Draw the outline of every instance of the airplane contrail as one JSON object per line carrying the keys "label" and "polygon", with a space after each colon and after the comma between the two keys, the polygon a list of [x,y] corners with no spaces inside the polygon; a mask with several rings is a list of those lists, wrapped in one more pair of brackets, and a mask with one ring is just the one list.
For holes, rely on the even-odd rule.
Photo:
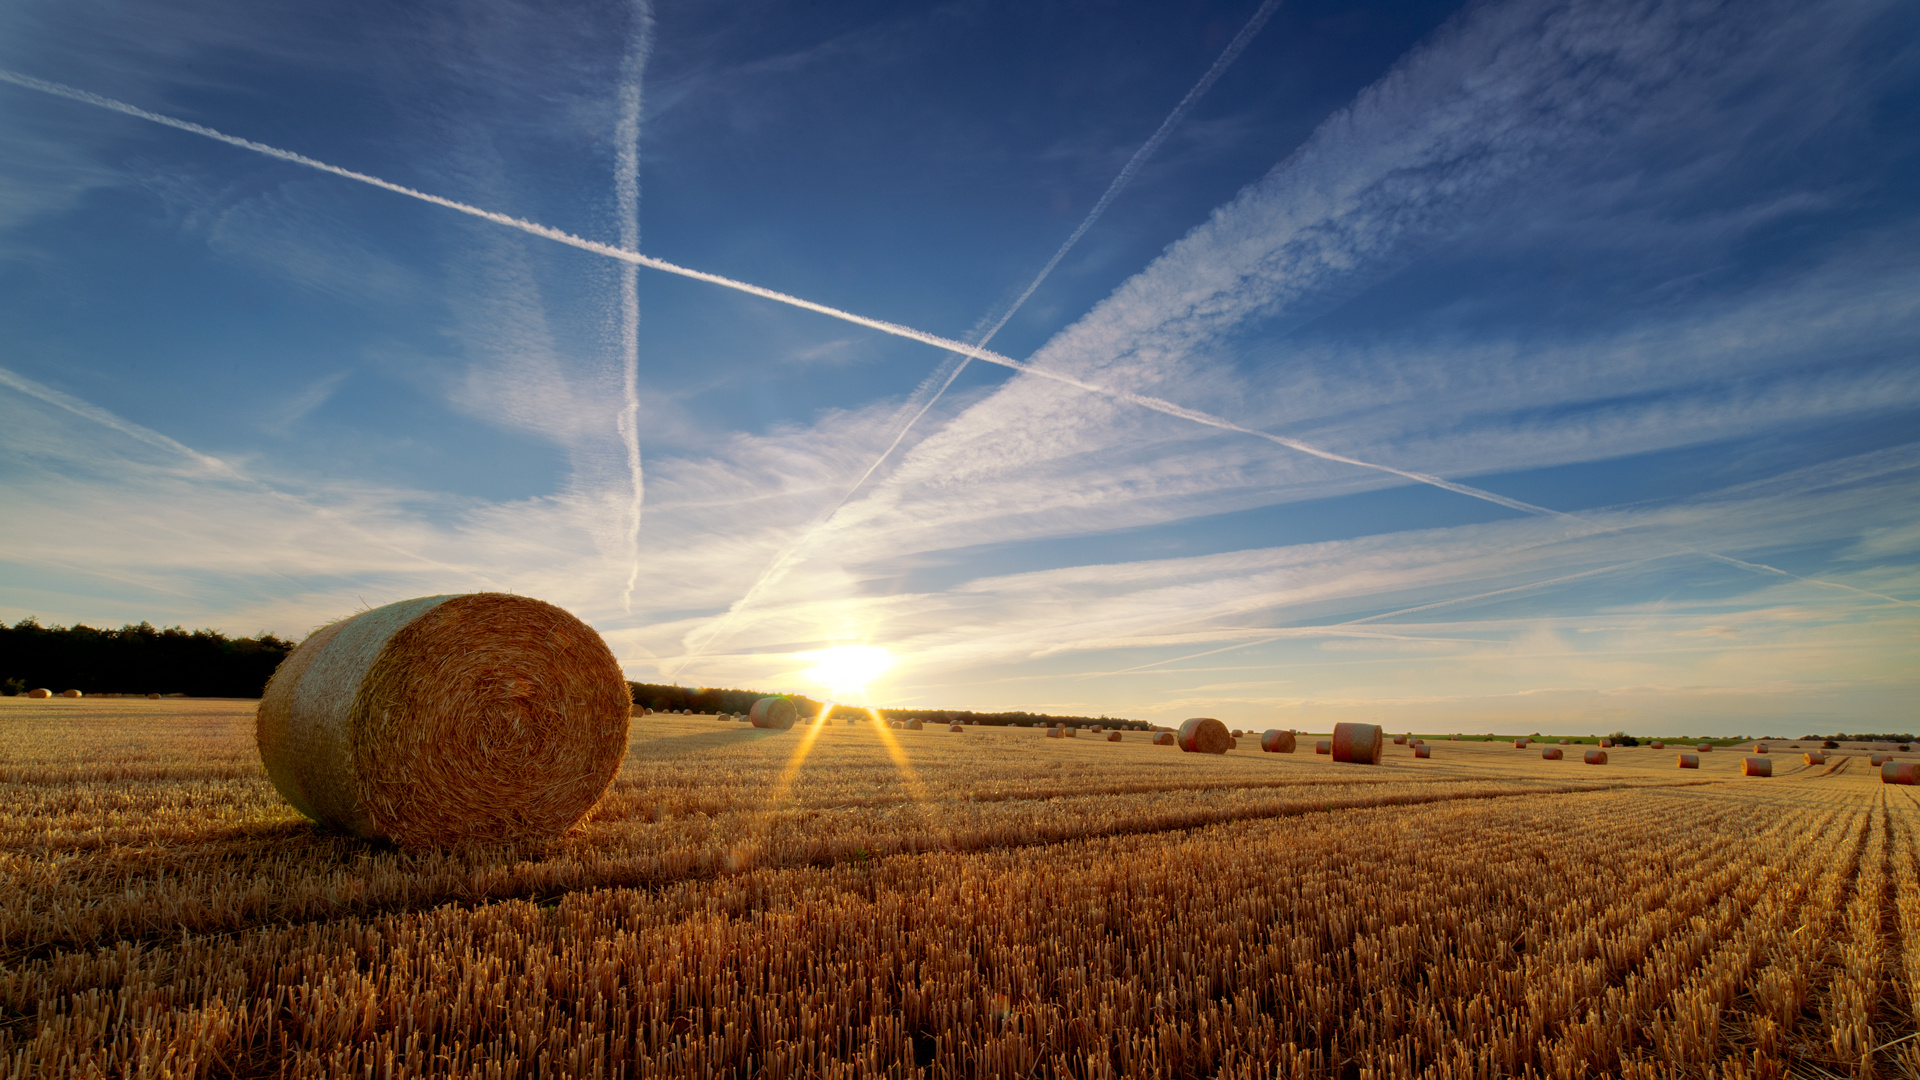
{"label": "airplane contrail", "polygon": [[[619,299],[622,390],[622,404],[617,417],[617,428],[624,447],[631,491],[628,512],[623,525],[628,547],[629,568],[622,594],[623,611],[632,614],[632,597],[640,572],[640,534],[644,501],[644,473],[638,429],[639,399],[638,387],[639,343],[638,265],[624,261],[621,267]],[[643,77],[651,49],[654,20],[650,0],[636,0],[631,48],[623,61],[616,132],[615,194],[621,247],[637,251],[640,245],[639,210],[639,145],[643,100]]]}
{"label": "airplane contrail", "polygon": [[[969,344],[981,349],[991,342],[1105,212],[1158,148],[1266,24],[1283,0],[1265,0],[1198,82],[1192,87],[1148,139],[1131,156],[1087,214],[1011,304],[979,336],[969,335]],[[930,395],[915,408],[911,397],[902,411],[913,410],[888,444],[839,499],[816,515],[798,537],[781,550],[745,593],[704,635],[701,648],[723,632],[735,613],[747,604],[807,547],[819,530],[858,493],[962,374],[973,356],[965,353],[950,353],[951,363]],[[931,378],[916,391],[915,398],[935,381]],[[677,672],[692,657],[675,666]]]}
{"label": "airplane contrail", "polygon": [[1066,385],[1086,392],[1224,431],[1259,438],[1310,456],[1394,475],[1532,514],[1565,517],[1569,515],[1428,474],[1364,460],[1322,449],[1303,441],[1250,428],[1157,397],[1104,387],[1064,373],[1038,367],[964,342],[863,315],[724,276],[679,265],[632,250],[580,237],[556,228],[446,198],[173,117],[62,84],[0,68],[0,81],[153,122],[268,156],[400,194],[596,254],[766,299]]}
{"label": "airplane contrail", "polygon": [[[1429,474],[1342,455],[1299,440],[1251,428],[1153,396],[1104,387],[1064,373],[1038,367],[983,348],[888,321],[862,315],[728,277],[675,264],[630,249],[587,239],[543,224],[467,204],[163,114],[77,88],[0,68],[0,81],[199,135],[273,158],[386,190],[572,247],[650,269],[726,288],[931,346],[1222,431],[1250,436],[1320,459],[1393,475],[1537,516],[1584,522],[1580,515],[1555,510]],[[1756,572],[1778,574],[1809,583],[1875,596],[1908,606],[1920,606],[1920,602],[1908,601],[1697,550],[1699,554]]]}

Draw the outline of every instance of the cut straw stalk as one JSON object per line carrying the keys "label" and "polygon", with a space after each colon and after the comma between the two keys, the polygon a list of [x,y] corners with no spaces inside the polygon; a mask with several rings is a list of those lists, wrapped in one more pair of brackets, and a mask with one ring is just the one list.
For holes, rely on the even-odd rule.
{"label": "cut straw stalk", "polygon": [[367,611],[318,629],[279,665],[257,710],[256,738],[269,778],[293,806],[311,819],[357,836],[421,848],[476,842],[550,839],[566,832],[599,800],[619,767],[626,750],[631,698],[619,665],[597,632],[560,608],[527,597],[482,593],[418,598]]}

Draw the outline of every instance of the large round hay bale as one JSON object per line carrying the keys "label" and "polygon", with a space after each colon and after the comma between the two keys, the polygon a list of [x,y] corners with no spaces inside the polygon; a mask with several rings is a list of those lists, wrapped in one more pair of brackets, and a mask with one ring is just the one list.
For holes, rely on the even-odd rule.
{"label": "large round hay bale", "polygon": [[1601,739],[1598,743],[1598,747],[1605,749],[1612,748],[1614,744],[1610,739]]}
{"label": "large round hay bale", "polygon": [[792,699],[784,696],[772,696],[759,699],[751,706],[747,719],[756,728],[779,730],[789,730],[798,717],[798,709]]}
{"label": "large round hay bale", "polygon": [[1513,744],[1515,749],[1526,749],[1530,744],[1530,739],[1526,738],[1516,738]]}
{"label": "large round hay bale", "polygon": [[1174,732],[1168,731],[1162,731],[1154,734],[1152,741],[1152,745],[1177,745],[1177,738]]}
{"label": "large round hay bale", "polygon": [[1767,757],[1747,756],[1742,759],[1742,776],[1753,776],[1770,777],[1772,772],[1771,759]]}
{"label": "large round hay bale", "polygon": [[1271,729],[1262,734],[1260,743],[1262,751],[1280,753],[1294,753],[1297,743],[1295,733],[1290,730]]}
{"label": "large round hay bale", "polygon": [[1316,740],[1315,753],[1318,755],[1331,755],[1331,740]]}
{"label": "large round hay bale", "polygon": [[316,630],[278,666],[257,709],[256,736],[268,777],[293,806],[314,820],[365,838],[388,839],[411,848],[468,842],[542,840],[562,835],[599,800],[619,767],[627,747],[630,697],[620,666],[597,632],[560,608],[527,597],[482,593],[423,597],[369,610]]}
{"label": "large round hay bale", "polygon": [[1596,749],[1586,751],[1583,756],[1584,763],[1590,765],[1604,765],[1608,763],[1608,755],[1605,750]]}
{"label": "large round hay bale", "polygon": [[964,733],[965,727],[958,722],[950,723],[947,729],[950,733]]}
{"label": "large round hay bale", "polygon": [[1920,786],[1920,763],[1889,760],[1881,765],[1881,779],[1884,784],[1893,784],[1915,786]]}
{"label": "large round hay bale", "polygon": [[1408,741],[1408,737],[1404,734],[1402,735],[1394,736],[1392,742],[1393,740],[1394,745],[1406,745]]}
{"label": "large round hay bale", "polygon": [[28,691],[26,696],[31,699],[47,699],[53,696],[49,688],[35,688]]}
{"label": "large round hay bale", "polygon": [[1118,730],[1108,733],[1106,741],[1113,742],[1117,742],[1122,741],[1122,733]]}
{"label": "large round hay bale", "polygon": [[1665,743],[1662,741],[1654,741],[1650,744],[1650,748],[1654,750],[1665,750]]}
{"label": "large round hay bale", "polygon": [[1870,755],[1870,765],[1874,767],[1882,766],[1886,762],[1891,760],[1891,755],[1887,754],[1875,753]]}
{"label": "large round hay bale", "polygon": [[1414,756],[1418,759],[1427,759],[1431,757],[1431,751],[1428,745],[1422,743],[1414,747]]}
{"label": "large round hay bale", "polygon": [[924,726],[923,721],[917,718],[913,718],[908,720],[905,726],[906,730],[915,731],[923,730]]}
{"label": "large round hay bale", "polygon": [[1184,752],[1222,754],[1232,747],[1232,738],[1224,724],[1215,718],[1205,717],[1194,717],[1183,722],[1176,737],[1177,744]]}
{"label": "large round hay bale", "polygon": [[1331,757],[1337,762],[1365,764],[1378,764],[1384,743],[1384,735],[1380,725],[1342,722],[1336,724],[1331,741]]}
{"label": "large round hay bale", "polygon": [[1677,767],[1683,769],[1699,769],[1699,756],[1695,753],[1681,753],[1677,755]]}
{"label": "large round hay bale", "polygon": [[1065,738],[1065,727],[1056,725],[1048,728],[1046,731],[1046,738]]}
{"label": "large round hay bale", "polygon": [[1803,754],[1803,762],[1808,765],[1824,765],[1827,759],[1825,753],[1815,752],[1808,752]]}
{"label": "large round hay bale", "polygon": [[1562,748],[1557,746],[1545,748],[1541,751],[1541,756],[1543,760],[1561,760],[1564,756],[1564,752]]}
{"label": "large round hay bale", "polygon": [[62,697],[73,699],[77,699],[83,697],[83,692],[77,689],[68,689],[61,693]]}
{"label": "large round hay bale", "polygon": [[1754,754],[1763,755],[1769,753],[1768,743],[1760,742],[1756,742],[1753,746],[1752,751]]}

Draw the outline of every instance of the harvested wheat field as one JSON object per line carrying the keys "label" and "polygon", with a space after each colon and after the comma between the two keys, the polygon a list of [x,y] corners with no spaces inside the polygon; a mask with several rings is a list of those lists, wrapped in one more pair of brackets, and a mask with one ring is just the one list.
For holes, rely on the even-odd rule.
{"label": "harvested wheat field", "polygon": [[1920,983],[1920,802],[1850,752],[1813,766],[1781,757],[1773,777],[1742,777],[1739,755],[1717,755],[1682,773],[1663,750],[1615,746],[1604,768],[1514,752],[1511,743],[1455,741],[1431,760],[1389,745],[1373,767],[1243,746],[1216,756],[1138,740],[1054,740],[1035,729],[976,727],[966,738],[866,724],[765,729],[676,714],[634,717],[628,755],[605,799],[569,836],[545,846],[413,852],[321,831],[280,799],[258,763],[252,701],[0,700],[0,876],[0,1070],[9,1076],[757,1076],[1900,1077],[1920,1072]]}

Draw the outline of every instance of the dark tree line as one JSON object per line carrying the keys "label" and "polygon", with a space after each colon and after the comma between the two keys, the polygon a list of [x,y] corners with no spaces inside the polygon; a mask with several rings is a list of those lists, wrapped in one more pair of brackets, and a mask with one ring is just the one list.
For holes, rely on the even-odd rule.
{"label": "dark tree line", "polygon": [[87,693],[160,694],[181,693],[198,697],[259,697],[277,665],[298,644],[266,633],[256,638],[230,638],[217,630],[158,629],[145,622],[112,630],[82,625],[44,627],[31,616],[9,627],[0,624],[0,691],[12,695],[43,686],[57,694],[72,688]]}
{"label": "dark tree line", "polygon": [[[714,688],[692,688],[670,685],[629,682],[633,704],[659,711],[678,711],[683,709],[698,713],[747,713],[756,700],[771,695],[761,691]],[[1146,730],[1146,722],[1105,717],[1057,716],[1020,711],[992,712],[922,708],[876,710],[884,720],[920,719],[924,722],[962,722],[989,726],[1030,725],[1036,722],[1082,726],[1128,727]],[[870,719],[868,709],[837,704],[829,715],[830,719]],[[823,703],[803,695],[789,695],[805,717],[819,716]]]}

